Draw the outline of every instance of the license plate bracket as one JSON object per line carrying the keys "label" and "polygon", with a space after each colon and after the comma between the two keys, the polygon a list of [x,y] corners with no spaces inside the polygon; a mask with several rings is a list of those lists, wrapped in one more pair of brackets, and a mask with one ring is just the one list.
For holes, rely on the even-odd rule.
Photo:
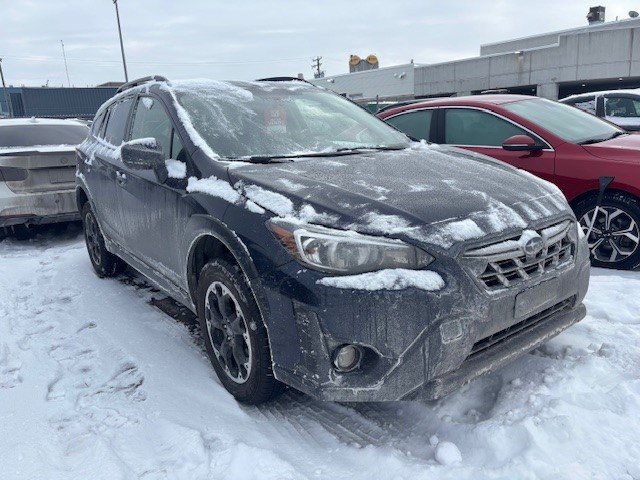
{"label": "license plate bracket", "polygon": [[527,317],[534,313],[547,307],[550,307],[557,302],[559,282],[557,278],[546,281],[520,292],[515,299],[515,306],[514,317],[517,318]]}

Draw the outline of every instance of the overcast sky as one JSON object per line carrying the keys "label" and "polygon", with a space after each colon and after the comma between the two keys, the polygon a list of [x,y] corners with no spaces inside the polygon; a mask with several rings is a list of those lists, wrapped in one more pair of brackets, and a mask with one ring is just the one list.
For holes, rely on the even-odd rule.
{"label": "overcast sky", "polygon": [[[303,74],[311,77],[311,57],[323,55],[323,67],[328,75],[348,72],[348,56],[353,53],[365,57],[371,53],[377,54],[382,67],[406,62],[434,63],[479,55],[480,44],[561,29],[585,25],[588,7],[598,3],[570,0],[485,0],[475,1],[335,0],[298,1],[236,0],[118,0],[130,79],[151,74],[161,74],[171,78],[253,79],[266,76]],[[7,83],[17,85],[67,85],[60,42],[64,41],[72,84],[79,87],[123,79],[113,0],[0,0],[0,50]],[[630,9],[640,10],[640,0],[607,2],[607,19],[626,18]]]}

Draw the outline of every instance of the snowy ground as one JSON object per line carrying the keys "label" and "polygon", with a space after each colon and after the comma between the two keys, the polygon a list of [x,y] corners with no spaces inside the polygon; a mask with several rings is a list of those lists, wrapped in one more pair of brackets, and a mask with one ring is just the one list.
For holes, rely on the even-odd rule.
{"label": "snowy ground", "polygon": [[[347,405],[317,402],[291,391],[274,403],[260,408],[242,407],[219,385],[192,324],[175,320],[149,303],[152,297],[163,298],[132,273],[115,280],[100,280],[93,274],[81,237],[68,234],[58,237],[46,236],[27,242],[0,241],[0,479],[322,479],[326,478],[373,479],[640,479],[640,274],[594,270],[587,304],[590,316],[536,352],[440,401]],[[454,462],[459,450],[462,462]]]}

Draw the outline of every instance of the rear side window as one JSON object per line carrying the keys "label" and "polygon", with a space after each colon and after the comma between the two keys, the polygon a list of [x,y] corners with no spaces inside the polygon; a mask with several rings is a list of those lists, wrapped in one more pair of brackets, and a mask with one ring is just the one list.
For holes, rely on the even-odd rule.
{"label": "rear side window", "polygon": [[500,147],[507,138],[516,135],[524,135],[531,136],[528,132],[504,120],[489,113],[481,111],[469,109],[447,109],[445,112],[445,143],[455,145],[478,146],[491,146]]}
{"label": "rear side window", "polygon": [[127,120],[133,100],[129,98],[114,104],[109,109],[109,116],[108,121],[104,135],[105,140],[113,145],[119,145],[123,142]]}
{"label": "rear side window", "polygon": [[596,102],[595,97],[586,97],[588,98],[583,98],[576,101],[570,104],[582,110],[595,115],[596,113]]}
{"label": "rear side window", "polygon": [[91,127],[91,131],[92,135],[97,136],[99,136],[98,133],[101,129],[102,124],[104,120],[106,110],[99,115],[95,118],[93,123]]}
{"label": "rear side window", "polygon": [[419,110],[401,114],[385,120],[388,123],[409,136],[418,140],[429,140],[429,134],[434,110],[431,109],[427,110]]}
{"label": "rear side window", "polygon": [[640,101],[629,97],[605,97],[605,112],[606,116],[611,117],[633,118],[639,116],[640,112]]}
{"label": "rear side window", "polygon": [[140,97],[137,102],[131,130],[131,139],[150,138],[154,138],[162,150],[166,159],[171,156],[172,122],[158,100],[151,97]]}

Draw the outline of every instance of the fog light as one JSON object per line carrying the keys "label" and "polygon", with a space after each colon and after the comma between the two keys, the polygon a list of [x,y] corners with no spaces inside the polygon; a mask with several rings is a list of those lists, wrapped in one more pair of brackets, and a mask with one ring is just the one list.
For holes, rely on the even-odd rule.
{"label": "fog light", "polygon": [[343,372],[351,371],[358,367],[361,357],[361,352],[359,347],[352,345],[344,345],[335,349],[334,358],[334,364],[337,370]]}

